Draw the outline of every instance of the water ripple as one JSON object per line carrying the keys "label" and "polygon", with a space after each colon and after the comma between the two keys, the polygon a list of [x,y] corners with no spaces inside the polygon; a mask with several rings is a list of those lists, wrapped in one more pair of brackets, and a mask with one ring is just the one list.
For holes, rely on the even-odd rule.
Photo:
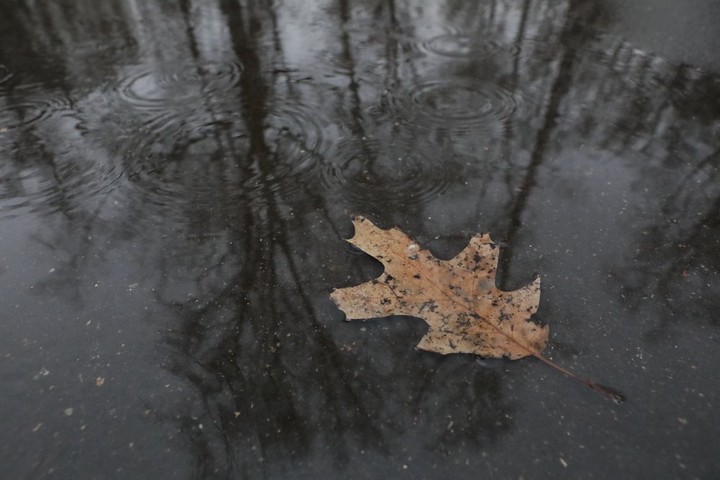
{"label": "water ripple", "polygon": [[337,138],[338,134],[330,125],[330,123],[317,113],[302,105],[285,104],[271,112],[265,122],[265,140],[272,153],[272,162],[265,171],[260,170],[244,184],[252,191],[259,186],[267,191],[281,191],[286,194],[311,186],[317,175],[319,166],[324,162],[333,138]]}
{"label": "water ripple", "polygon": [[521,95],[511,93],[499,85],[486,81],[463,78],[448,78],[425,81],[415,84],[408,88],[387,92],[375,111],[403,123],[425,129],[480,133],[487,135],[500,135],[517,110],[525,106]]}
{"label": "water ripple", "polygon": [[19,159],[13,162],[4,162],[0,168],[0,217],[10,217],[19,216],[26,212],[51,213],[61,211],[67,214],[82,209],[104,197],[121,178],[122,172],[110,162],[105,151],[99,149],[95,150],[87,144],[78,142],[68,142],[61,151],[50,152],[37,146],[20,147],[9,153],[9,157]]}
{"label": "water ripple", "polygon": [[516,42],[503,42],[493,37],[488,37],[481,35],[474,35],[458,32],[453,32],[436,36],[413,44],[422,53],[444,57],[467,60],[494,57],[505,61],[516,58],[524,62],[539,61],[547,62],[552,60],[558,56],[559,51],[556,45],[545,40],[532,37],[524,38]]}
{"label": "water ripple", "polygon": [[423,52],[442,56],[458,58],[475,58],[487,56],[495,54],[503,48],[502,44],[496,40],[460,33],[449,33],[440,35],[419,43],[418,47]]}
{"label": "water ripple", "polygon": [[158,117],[147,123],[129,140],[123,163],[127,176],[126,194],[143,204],[153,206],[157,211],[170,212],[177,217],[184,216],[186,221],[192,221],[188,215],[201,210],[206,212],[225,207],[236,207],[239,200],[267,202],[272,195],[290,195],[304,188],[314,188],[318,167],[324,160],[330,140],[337,137],[337,133],[329,131],[332,127],[319,115],[303,105],[285,102],[269,111],[260,126],[257,119],[250,121],[237,111],[197,112],[181,121],[171,117]]}
{"label": "water ripple", "polygon": [[34,99],[28,99],[0,106],[0,133],[31,126],[45,119],[56,118],[72,113],[71,100],[65,97],[59,97],[50,100]]}
{"label": "water ripple", "polygon": [[388,205],[399,206],[422,203],[441,195],[457,181],[457,171],[439,148],[416,137],[394,133],[378,138],[354,138],[347,140],[339,145],[333,156],[334,161],[326,165],[323,171],[323,181],[330,190],[342,191],[344,195],[355,203],[379,202]]}
{"label": "water ripple", "polygon": [[119,94],[121,99],[136,108],[146,110],[172,108],[197,100],[201,100],[212,94],[229,90],[238,84],[242,71],[242,67],[239,63],[224,62],[217,62],[184,67],[180,70],[174,69],[165,70],[152,68],[132,71],[120,79]]}

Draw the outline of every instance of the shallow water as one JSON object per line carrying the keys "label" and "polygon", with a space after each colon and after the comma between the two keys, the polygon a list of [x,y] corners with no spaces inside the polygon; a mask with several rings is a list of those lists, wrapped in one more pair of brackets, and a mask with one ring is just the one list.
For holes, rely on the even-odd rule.
{"label": "shallow water", "polygon": [[[695,0],[687,13],[666,2],[625,4],[571,1],[413,2],[178,2],[119,0],[80,2],[22,2],[4,7],[0,22],[0,279],[0,377],[3,381],[0,456],[6,478],[559,478],[713,478],[720,475],[716,446],[720,436],[718,361],[720,290],[720,39],[706,19],[720,17],[716,4]],[[445,357],[413,349],[426,328],[421,320],[402,317],[347,323],[327,295],[332,288],[358,284],[379,274],[381,266],[343,241],[352,234],[350,213],[364,213],[384,227],[398,226],[445,259],[460,251],[474,232],[489,232],[503,247],[498,285],[517,289],[539,272],[544,282],[538,317],[551,326],[550,359],[623,392],[629,400],[618,406],[534,360],[487,360],[461,355]]]}

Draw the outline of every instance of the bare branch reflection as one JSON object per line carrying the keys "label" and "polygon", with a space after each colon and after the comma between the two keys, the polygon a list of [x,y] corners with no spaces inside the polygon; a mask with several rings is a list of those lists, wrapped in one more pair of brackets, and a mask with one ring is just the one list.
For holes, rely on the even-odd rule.
{"label": "bare branch reflection", "polygon": [[[461,356],[445,358],[413,350],[412,345],[423,334],[422,322],[400,318],[348,324],[330,303],[327,291],[374,277],[379,265],[346,247],[340,238],[350,236],[347,212],[370,213],[383,226],[398,225],[448,256],[476,231],[490,230],[507,243],[504,282],[527,263],[513,253],[539,242],[538,262],[556,246],[539,237],[552,213],[596,211],[577,185],[601,185],[602,195],[619,195],[628,204],[613,218],[582,218],[584,224],[620,233],[616,259],[603,264],[618,285],[605,288],[603,300],[642,310],[648,298],[659,318],[645,337],[659,343],[674,323],[716,325],[720,190],[718,140],[718,76],[687,65],[672,65],[617,38],[597,34],[605,14],[595,4],[580,1],[402,2],[391,0],[298,2],[113,0],[100,5],[86,0],[9,5],[0,21],[0,45],[23,43],[8,56],[0,48],[0,220],[26,217],[35,222],[32,249],[55,256],[54,270],[34,280],[33,291],[61,299],[79,311],[108,309],[130,327],[157,325],[158,336],[144,339],[136,348],[162,354],[164,372],[184,386],[172,406],[155,400],[153,387],[136,395],[159,424],[178,432],[197,478],[328,476],[378,457],[393,467],[408,461],[430,468],[438,458],[467,458],[470,466],[482,465],[481,451],[513,436],[515,414],[536,400],[526,398],[544,385],[531,362],[513,365]],[[90,279],[124,268],[132,263],[149,283],[144,301],[168,313],[170,323],[129,313],[125,305],[88,305]],[[576,304],[560,305],[557,292],[548,292],[546,303],[570,316]],[[572,239],[579,228],[569,220],[556,233]],[[586,347],[579,342],[559,349],[569,355]]]}

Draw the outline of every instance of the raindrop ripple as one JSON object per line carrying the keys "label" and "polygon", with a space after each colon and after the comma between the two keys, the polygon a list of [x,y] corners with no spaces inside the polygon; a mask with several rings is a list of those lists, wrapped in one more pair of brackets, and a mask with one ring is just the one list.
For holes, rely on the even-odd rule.
{"label": "raindrop ripple", "polygon": [[274,195],[291,195],[302,189],[315,188],[318,167],[328,149],[328,140],[337,136],[329,133],[330,123],[304,105],[285,102],[269,111],[263,121],[244,118],[241,108],[213,112],[199,111],[181,121],[163,119],[145,124],[129,141],[124,156],[124,165],[127,181],[125,194],[138,200],[140,205],[152,205],[157,211],[170,212],[176,217],[185,216],[192,211],[211,211],[218,209],[237,208],[239,202],[268,203]]}
{"label": "raindrop ripple", "polygon": [[323,181],[326,187],[339,193],[355,204],[379,202],[386,205],[405,206],[424,203],[433,199],[445,192],[457,181],[455,170],[437,146],[418,138],[400,135],[388,135],[383,138],[352,138],[340,143],[333,155],[333,162],[327,164],[323,171]]}
{"label": "raindrop ripple", "polygon": [[42,121],[61,117],[72,113],[72,103],[70,99],[65,97],[58,97],[47,100],[31,98],[15,103],[10,103],[0,107],[0,134],[16,129],[30,127]]}
{"label": "raindrop ripple", "polygon": [[400,90],[387,92],[382,99],[379,106],[379,112],[387,115],[390,119],[427,130],[446,130],[464,133],[481,133],[485,135],[499,135],[505,130],[507,122],[524,108],[524,102],[521,95],[512,93],[497,84],[486,81],[463,78],[450,78],[425,81]]}
{"label": "raindrop ripple", "polygon": [[215,93],[225,92],[238,84],[243,68],[239,63],[225,62],[211,62],[198,65],[186,66],[181,69],[173,68],[165,69],[149,68],[133,70],[119,80],[119,92],[120,98],[127,103],[141,110],[164,109],[187,105],[188,102],[200,101]]}
{"label": "raindrop ripple", "polygon": [[90,205],[96,204],[110,192],[118,182],[123,173],[106,157],[107,152],[85,144],[74,145],[72,141],[60,151],[53,152],[49,164],[46,151],[39,151],[35,148],[21,148],[15,154],[23,158],[22,162],[6,162],[0,169],[0,217],[15,217],[27,212],[46,214],[62,211],[66,214],[85,209]]}
{"label": "raindrop ripple", "polygon": [[457,58],[475,58],[487,56],[495,54],[503,48],[502,44],[496,40],[459,33],[449,33],[436,36],[429,39],[418,44],[419,49],[424,52],[441,56]]}

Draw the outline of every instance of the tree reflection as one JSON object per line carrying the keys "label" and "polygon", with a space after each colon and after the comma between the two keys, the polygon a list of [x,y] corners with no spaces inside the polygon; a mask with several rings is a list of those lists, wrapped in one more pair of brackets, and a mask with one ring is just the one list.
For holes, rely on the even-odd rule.
{"label": "tree reflection", "polygon": [[[425,377],[397,368],[381,373],[408,353],[403,344],[386,345],[380,370],[360,354],[349,355],[353,347],[334,338],[332,327],[315,306],[326,293],[312,270],[325,262],[311,247],[318,229],[307,224],[304,214],[292,212],[283,193],[270,188],[279,152],[267,141],[266,118],[268,106],[275,101],[273,89],[275,79],[264,76],[271,70],[262,64],[261,38],[273,18],[271,10],[243,8],[225,2],[222,6],[232,32],[236,56],[246,69],[240,89],[240,103],[249,141],[243,162],[259,172],[260,189],[240,220],[226,227],[227,237],[219,244],[206,246],[212,250],[199,258],[197,245],[177,257],[188,262],[183,270],[203,272],[185,279],[192,285],[193,299],[169,302],[168,287],[157,289],[162,302],[177,308],[183,319],[182,327],[169,339],[180,355],[170,368],[195,386],[205,410],[181,414],[183,431],[188,435],[201,477],[219,472],[252,475],[264,470],[259,462],[283,459],[282,465],[304,456],[320,445],[332,445],[334,460],[344,464],[354,447],[386,451],[396,442],[393,437],[409,427],[398,409],[414,410],[412,405],[402,406],[407,398],[417,397],[416,409],[423,411],[426,382],[435,375],[425,366]],[[441,400],[446,406],[472,404],[478,394],[493,407],[480,410],[467,409],[472,421],[463,427],[464,436],[475,439],[503,428],[506,408],[497,403],[499,382],[494,372],[471,375],[471,392]],[[400,404],[387,400],[389,384]],[[325,212],[317,220],[333,224]],[[174,261],[166,270],[178,268]]]}
{"label": "tree reflection", "polygon": [[626,295],[628,304],[639,309],[648,298],[656,299],[665,310],[647,333],[648,338],[654,341],[668,334],[671,325],[683,319],[715,325],[719,322],[714,314],[717,308],[717,273],[720,269],[717,253],[720,222],[720,192],[718,188],[720,156],[720,149],[696,161],[662,202],[662,216],[659,222],[645,222],[631,268],[626,269],[624,274],[628,276]]}
{"label": "tree reflection", "polygon": [[[349,228],[344,209],[374,213],[383,225],[407,223],[415,237],[434,238],[432,214],[447,211],[441,221],[461,231],[500,230],[511,248],[522,236],[534,234],[527,222],[533,197],[552,187],[546,179],[560,153],[587,145],[627,160],[638,177],[633,198],[645,223],[632,231],[632,248],[624,253],[636,264],[624,285],[634,298],[655,293],[671,311],[688,307],[699,282],[675,295],[686,273],[710,279],[717,270],[718,154],[716,138],[717,77],[682,66],[671,66],[618,40],[599,38],[592,29],[603,17],[585,2],[505,1],[410,5],[390,0],[301,4],[243,1],[144,3],[117,0],[96,11],[89,2],[54,7],[32,3],[9,11],[37,61],[49,57],[68,86],[54,78],[43,89],[71,98],[62,121],[21,125],[11,133],[14,153],[3,166],[2,199],[30,199],[35,183],[49,191],[34,207],[57,222],[40,238],[43,246],[62,253],[58,274],[37,282],[44,292],[59,293],[83,306],[80,278],[106,261],[102,254],[124,242],[155,280],[154,298],[179,318],[161,340],[170,349],[166,368],[192,387],[192,396],[177,410],[159,416],[180,430],[199,477],[279,475],[309,459],[332,464],[306,468],[342,468],[369,450],[394,460],[408,451],[474,452],[510,431],[513,408],[496,361],[477,366],[469,357],[443,358],[408,348],[422,334],[419,322],[398,319],[347,325],[328,301],[328,287],[358,283],[377,274],[377,264],[346,250],[339,239]],[[88,66],[79,67],[74,47],[106,40],[119,47],[102,68],[96,89],[75,88]],[[90,199],[74,196],[73,170],[62,170],[69,157],[79,165],[93,164],[112,179]],[[717,302],[709,299],[693,307],[706,319]],[[0,97],[6,103],[25,98],[11,88]],[[23,174],[28,162],[36,162],[31,182]],[[77,17],[89,17],[92,28],[82,30]],[[111,34],[102,30],[104,17],[112,19]],[[464,33],[449,36],[446,24]]]}

